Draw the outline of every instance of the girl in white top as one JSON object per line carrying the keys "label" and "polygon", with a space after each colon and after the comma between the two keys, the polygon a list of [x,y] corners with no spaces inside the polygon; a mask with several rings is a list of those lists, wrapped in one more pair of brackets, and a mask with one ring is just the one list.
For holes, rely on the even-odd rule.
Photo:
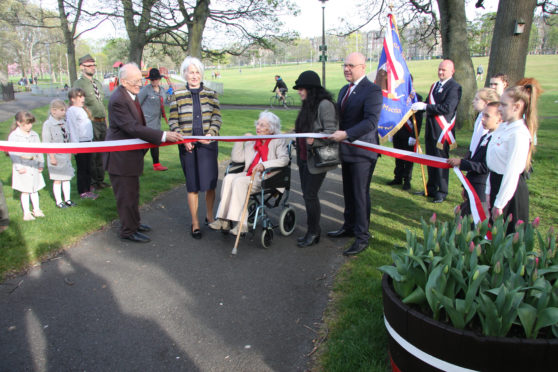
{"label": "girl in white top", "polygon": [[511,214],[512,220],[508,227],[507,232],[512,233],[518,220],[529,221],[529,194],[525,179],[525,173],[531,168],[531,158],[534,151],[534,144],[532,140],[535,136],[538,128],[537,109],[537,95],[536,88],[532,85],[524,85],[506,89],[500,101],[500,111],[503,122],[493,134],[487,150],[487,165],[491,172],[486,193],[490,195],[491,214],[493,219],[502,214],[507,218]]}
{"label": "girl in white top", "polygon": [[[85,99],[85,92],[79,88],[72,88],[68,93],[68,95],[71,107],[68,108],[66,115],[66,120],[69,137],[70,142],[91,142],[93,138],[93,129],[89,113],[84,105]],[[95,199],[99,196],[91,191],[91,178],[90,173],[91,153],[77,153],[75,156],[77,172],[77,184],[78,192],[82,199]]]}
{"label": "girl in white top", "polygon": [[[21,203],[23,210],[23,220],[28,221],[33,220],[37,217],[44,217],[44,213],[40,210],[38,191],[46,186],[42,175],[42,171],[44,166],[44,154],[36,153],[8,152],[13,163],[12,182],[12,188],[21,192]],[[30,143],[40,143],[40,139],[38,134],[32,130],[32,126],[35,121],[35,117],[29,112],[25,111],[21,111],[15,114],[15,121],[12,126],[12,130],[7,141]],[[33,212],[30,212],[29,200],[30,198],[33,206]]]}
{"label": "girl in white top", "polygon": [[[70,181],[74,175],[74,169],[71,162],[71,155],[68,153],[59,153],[57,154],[51,153],[47,155],[50,178],[53,182],[53,192],[56,204],[58,208],[65,208],[76,205],[70,198]],[[44,143],[65,143],[69,142],[69,134],[66,128],[66,123],[65,119],[66,113],[66,107],[64,102],[60,99],[55,99],[50,104],[50,117],[44,122],[42,132],[42,139]],[[62,199],[62,190],[64,194],[64,199]]]}
{"label": "girl in white top", "polygon": [[489,132],[483,128],[482,121],[483,111],[486,107],[488,103],[493,102],[499,102],[500,97],[494,89],[488,88],[483,88],[478,90],[473,100],[473,107],[479,114],[474,124],[474,129],[470,144],[469,149],[471,156],[475,152],[482,136]]}

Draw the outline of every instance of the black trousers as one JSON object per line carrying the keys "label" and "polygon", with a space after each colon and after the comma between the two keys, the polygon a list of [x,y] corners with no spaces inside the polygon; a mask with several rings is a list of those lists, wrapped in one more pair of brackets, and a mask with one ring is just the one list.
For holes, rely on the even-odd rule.
{"label": "black trousers", "polygon": [[91,175],[90,171],[91,161],[91,153],[79,153],[75,154],[75,158],[77,171],[77,185],[78,193],[81,194],[85,192],[89,192],[91,187]]}
{"label": "black trousers", "polygon": [[139,191],[140,189],[138,176],[122,176],[111,174],[109,175],[116,201],[117,210],[120,220],[120,237],[127,237],[137,232],[140,224],[139,199]]}
{"label": "black trousers", "polygon": [[[399,181],[402,180],[410,181],[412,177],[413,162],[408,161],[400,159],[395,159],[394,179]],[[408,140],[410,135],[405,127],[399,130],[393,137],[393,148],[414,152],[414,146],[408,146]]]}
{"label": "black trousers", "polygon": [[152,158],[153,164],[158,164],[159,162],[159,148],[157,147],[155,147],[150,149],[150,153]]}
{"label": "black trousers", "polygon": [[[90,170],[91,183],[94,185],[97,185],[104,181],[105,175],[105,171],[103,163],[103,153],[98,152],[96,153],[92,153],[90,159],[91,163]],[[107,127],[106,125],[106,121],[92,121],[93,131],[93,141],[104,141],[106,136]]]}
{"label": "black trousers", "polygon": [[[503,215],[506,220],[511,213],[512,217],[512,221],[508,225],[507,230],[507,234],[513,233],[515,230],[515,226],[518,221],[523,220],[526,224],[529,220],[529,193],[526,181],[526,172],[523,172],[519,177],[516,190],[513,196],[503,209]],[[490,199],[490,206],[493,207],[497,195],[500,189],[503,177],[504,176],[490,171],[490,184],[491,188]]]}
{"label": "black trousers", "polygon": [[376,158],[369,161],[351,163],[347,162],[342,162],[342,168],[343,190],[345,204],[344,217],[344,222],[343,229],[354,232],[357,242],[361,243],[368,242],[370,237],[369,230],[371,206],[370,193],[370,185],[376,162]]}
{"label": "black trousers", "polygon": [[320,223],[321,209],[320,202],[318,194],[322,184],[326,176],[327,172],[316,174],[311,174],[308,169],[307,161],[298,158],[297,162],[299,169],[299,173],[307,217],[307,233],[320,235],[321,233]]}
{"label": "black trousers", "polygon": [[[437,199],[441,197],[445,199],[448,193],[449,175],[449,169],[444,169],[427,166],[428,176],[427,189],[429,195]],[[430,140],[426,140],[426,154],[429,155],[445,158],[449,158],[449,146],[446,141],[442,150],[438,149],[436,146],[437,141]]]}

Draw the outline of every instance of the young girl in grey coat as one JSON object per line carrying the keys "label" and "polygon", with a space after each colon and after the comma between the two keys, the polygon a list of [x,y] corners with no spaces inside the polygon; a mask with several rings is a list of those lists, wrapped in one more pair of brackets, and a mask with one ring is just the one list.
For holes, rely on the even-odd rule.
{"label": "young girl in grey coat", "polygon": [[[77,205],[70,199],[70,192],[71,186],[70,181],[74,176],[75,172],[71,162],[71,154],[67,153],[59,153],[55,154],[51,153],[47,155],[50,179],[53,180],[53,192],[56,204],[58,208],[65,208]],[[66,107],[64,102],[60,99],[55,99],[50,104],[50,117],[43,123],[42,136],[43,143],[69,143],[69,134],[66,128],[65,115],[66,117]],[[62,199],[62,191],[64,195],[64,199]]]}

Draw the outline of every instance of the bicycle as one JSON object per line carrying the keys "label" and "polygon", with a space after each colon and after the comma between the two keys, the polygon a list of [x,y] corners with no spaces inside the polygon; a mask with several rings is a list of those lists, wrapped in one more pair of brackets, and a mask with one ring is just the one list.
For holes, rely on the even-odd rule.
{"label": "bicycle", "polygon": [[282,106],[287,109],[288,108],[294,106],[294,102],[293,98],[286,94],[283,102],[278,95],[276,94],[275,94],[270,97],[270,106],[271,108],[275,107],[279,107]]}

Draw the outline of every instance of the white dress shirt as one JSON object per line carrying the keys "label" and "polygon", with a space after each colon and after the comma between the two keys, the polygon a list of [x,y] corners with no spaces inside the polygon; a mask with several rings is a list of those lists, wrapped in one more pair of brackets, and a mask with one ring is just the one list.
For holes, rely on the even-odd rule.
{"label": "white dress shirt", "polygon": [[482,136],[489,132],[488,131],[488,130],[484,128],[481,121],[482,121],[482,111],[478,116],[476,120],[474,125],[474,129],[469,149],[472,155],[475,151],[477,147]]}
{"label": "white dress shirt", "polygon": [[[503,176],[501,184],[493,206],[502,210],[513,196],[516,190],[519,177],[525,169],[530,146],[531,138],[529,131],[524,120],[520,119],[511,123],[503,123],[492,133],[492,139],[488,145],[486,159],[487,165],[491,172],[494,172]],[[486,193],[490,194],[490,183],[488,183]]]}

